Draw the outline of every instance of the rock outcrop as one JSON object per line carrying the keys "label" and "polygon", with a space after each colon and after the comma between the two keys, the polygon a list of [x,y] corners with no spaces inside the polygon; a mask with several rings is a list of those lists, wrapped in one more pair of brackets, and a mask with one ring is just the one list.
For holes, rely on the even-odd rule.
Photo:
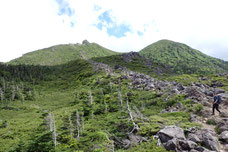
{"label": "rock outcrop", "polygon": [[[180,128],[176,126],[166,126],[166,127],[158,132],[157,135],[159,138],[164,147],[168,150],[173,150],[177,152],[189,151],[192,152],[204,152],[219,151],[219,145],[218,141],[216,137],[216,133],[212,130],[206,129],[202,129],[188,134],[187,139],[185,136],[183,129]],[[203,146],[198,146],[201,145]]]}

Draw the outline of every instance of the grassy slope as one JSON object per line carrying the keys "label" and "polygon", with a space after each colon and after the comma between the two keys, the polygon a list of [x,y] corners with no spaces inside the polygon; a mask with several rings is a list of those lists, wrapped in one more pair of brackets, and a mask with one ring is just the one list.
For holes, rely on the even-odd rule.
{"label": "grassy slope", "polygon": [[89,59],[93,57],[99,57],[112,55],[117,54],[117,53],[107,49],[95,43],[84,43],[82,44],[71,44],[52,46],[52,47],[28,53],[19,58],[13,60],[9,62],[9,64],[18,65],[18,64],[35,65],[57,65],[64,64],[70,61],[72,61],[78,59]]}
{"label": "grassy slope", "polygon": [[[1,102],[0,107],[0,143],[4,146],[0,146],[0,151],[15,151],[19,149],[26,151],[35,151],[31,148],[49,148],[48,151],[54,151],[52,140],[52,136],[48,136],[47,125],[43,122],[47,122],[47,114],[50,112],[55,115],[55,119],[58,136],[58,145],[55,151],[73,151],[77,150],[88,151],[107,151],[111,144],[109,140],[113,140],[113,134],[122,140],[127,137],[126,133],[132,130],[132,124],[129,120],[129,116],[126,107],[126,95],[128,96],[131,108],[135,106],[146,116],[150,119],[150,123],[135,119],[140,127],[140,131],[138,135],[149,137],[150,141],[143,144],[132,149],[126,150],[121,147],[114,147],[119,151],[142,151],[151,150],[157,152],[165,152],[164,148],[160,147],[156,147],[155,143],[152,139],[152,136],[165,125],[169,125],[178,123],[181,127],[186,128],[198,125],[189,122],[190,115],[185,112],[179,112],[167,114],[159,114],[162,109],[179,101],[188,106],[192,102],[184,100],[184,97],[174,97],[168,101],[164,102],[166,96],[162,96],[153,91],[149,91],[129,90],[128,85],[128,80],[122,80],[117,76],[108,76],[103,73],[92,72],[92,67],[87,61],[81,60],[77,60],[56,68],[61,70],[53,70],[49,73],[48,79],[44,79],[31,86],[36,90],[36,100],[25,100],[23,104],[18,100]],[[80,117],[84,114],[84,121],[85,125],[83,130],[80,135],[80,140],[73,138],[70,134],[70,126],[72,126],[74,138],[76,136],[75,115],[75,111],[79,111]],[[123,103],[123,107],[120,106],[120,102],[118,96],[118,91],[122,92]],[[89,92],[91,90],[94,102],[93,106],[89,105],[90,101]],[[8,124],[6,128],[3,124],[6,120]],[[92,110],[94,115],[93,119],[91,118]],[[122,84],[115,84],[112,82],[118,82]],[[71,119],[71,124],[68,120]],[[9,73],[13,71],[8,70]],[[40,146],[36,145],[38,142]]]}
{"label": "grassy slope", "polygon": [[201,74],[206,74],[211,73],[228,71],[228,63],[219,59],[214,58],[206,55],[197,50],[193,49],[188,46],[184,44],[171,41],[167,40],[161,40],[148,46],[141,50],[140,53],[141,55],[153,60],[153,61],[171,66],[174,72],[179,73],[183,73],[190,74],[194,73]]}
{"label": "grassy slope", "polygon": [[[35,100],[26,99],[23,103],[18,99],[11,101],[10,100],[0,101],[0,151],[29,151],[38,151],[31,148],[43,148],[47,151],[75,151],[79,150],[86,151],[108,151],[114,136],[124,140],[127,136],[126,133],[132,130],[132,124],[129,120],[129,116],[126,107],[126,96],[128,97],[131,110],[135,106],[139,109],[141,113],[149,118],[149,122],[144,122],[139,119],[134,119],[141,129],[137,134],[141,136],[148,137],[149,141],[127,150],[122,147],[115,147],[115,150],[120,152],[127,151],[142,151],[165,152],[164,148],[156,146],[156,142],[152,139],[154,134],[165,125],[179,124],[183,128],[198,126],[198,124],[188,122],[190,117],[189,111],[194,112],[197,105],[188,100],[183,96],[174,96],[165,102],[166,94],[162,95],[154,91],[132,90],[128,88],[128,80],[122,79],[118,76],[109,76],[100,72],[93,72],[91,64],[87,61],[81,59],[65,64],[52,67],[47,66],[43,67],[37,66],[5,66],[0,72],[0,89],[2,86],[2,78],[11,82],[8,86],[18,84],[23,80],[24,85],[34,88],[36,97]],[[153,73],[153,69],[148,68],[141,60],[135,59],[130,62],[124,62],[120,54],[109,57],[94,58],[91,60],[107,63],[112,66],[119,65],[124,66],[132,70],[145,73]],[[55,115],[55,119],[58,136],[58,145],[56,149],[53,147],[52,136],[48,136],[47,121],[47,114],[50,112]],[[161,114],[160,111],[165,108],[176,103],[181,102],[186,108],[187,111]],[[75,138],[77,132],[75,119],[76,111],[79,111],[80,117],[84,116],[85,129],[80,131],[80,140]],[[198,81],[198,75],[184,75],[180,76],[176,75],[166,79],[171,80],[175,80],[183,83],[193,81]],[[226,78],[211,76],[210,81],[215,80],[222,81],[225,85],[225,89],[227,89],[228,83]],[[123,107],[120,106],[120,101],[118,97],[118,91],[122,92],[123,103]],[[93,104],[91,107],[89,93],[91,90],[93,98]],[[11,96],[11,90],[8,90],[9,100]],[[73,137],[71,136],[70,127],[73,131]],[[154,63],[158,67],[162,68],[163,66]],[[92,120],[92,111],[95,117]],[[7,121],[7,127],[4,125]],[[17,81],[12,80],[17,78]]]}

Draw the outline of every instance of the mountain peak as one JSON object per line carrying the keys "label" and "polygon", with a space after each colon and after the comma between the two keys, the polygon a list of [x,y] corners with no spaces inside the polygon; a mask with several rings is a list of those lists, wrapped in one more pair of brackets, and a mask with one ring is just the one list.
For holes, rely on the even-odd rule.
{"label": "mountain peak", "polygon": [[197,50],[190,47],[185,44],[168,40],[164,39],[156,42],[146,47],[140,51],[140,55],[141,55],[156,62],[161,63],[167,65],[171,67],[175,73],[185,73],[189,74],[196,73],[212,73],[226,71],[227,69],[225,65],[226,65],[224,61],[211,57]]}

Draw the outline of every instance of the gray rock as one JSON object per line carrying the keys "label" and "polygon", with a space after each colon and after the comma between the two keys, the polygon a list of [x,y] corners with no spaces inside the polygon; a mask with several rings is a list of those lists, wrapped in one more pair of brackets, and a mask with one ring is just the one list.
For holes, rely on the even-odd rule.
{"label": "gray rock", "polygon": [[225,119],[221,119],[223,120],[219,122],[217,126],[219,134],[220,133],[221,133],[225,131],[228,131],[228,118],[223,118]]}
{"label": "gray rock", "polygon": [[177,86],[176,86],[178,91],[181,91],[185,89],[185,87],[181,84],[177,84]]}
{"label": "gray rock", "polygon": [[206,132],[206,133],[202,135],[203,139],[202,144],[206,146],[205,147],[209,148],[210,150],[219,151],[219,144],[215,134],[213,134],[210,132]]}
{"label": "gray rock", "polygon": [[191,136],[187,138],[190,140],[196,141],[196,142],[201,144],[203,146],[209,149],[210,150],[219,151],[219,145],[218,141],[216,137],[216,133],[212,130],[208,129],[202,129],[197,131],[195,131],[197,132],[193,134],[195,135],[189,135]]}
{"label": "gray rock", "polygon": [[163,145],[166,149],[167,150],[172,150],[177,151],[177,147],[178,147],[177,143],[177,139],[175,138],[171,140],[170,140],[163,144]]}
{"label": "gray rock", "polygon": [[221,82],[215,81],[209,86],[214,87],[223,87],[223,83]]}
{"label": "gray rock", "polygon": [[205,95],[206,94],[204,94],[195,87],[194,86],[192,87],[187,87],[184,91],[184,92],[188,98],[199,101],[202,101],[204,99]]}
{"label": "gray rock", "polygon": [[129,148],[135,145],[141,143],[139,142],[147,141],[146,138],[132,134],[129,134],[128,137],[128,139],[124,139],[123,138],[122,143],[124,147],[125,148]]}
{"label": "gray rock", "polygon": [[217,94],[224,93],[225,93],[225,90],[224,90],[220,88],[215,88],[214,92]]}
{"label": "gray rock", "polygon": [[227,145],[228,143],[228,131],[223,131],[219,136],[219,140],[220,140],[226,143]]}
{"label": "gray rock", "polygon": [[196,143],[201,143],[203,141],[201,140],[200,140],[198,136],[194,134],[191,133],[189,134],[187,139],[192,141]]}
{"label": "gray rock", "polygon": [[210,107],[213,105],[211,103],[205,100],[203,102],[202,100],[202,104],[205,106]]}
{"label": "gray rock", "polygon": [[189,151],[192,152],[200,152],[198,151],[194,149],[193,149]]}
{"label": "gray rock", "polygon": [[[212,151],[205,148],[206,147],[199,146],[194,149],[195,150],[198,152],[215,152],[217,151]],[[190,150],[190,152],[191,152],[191,151]]]}
{"label": "gray rock", "polygon": [[227,118],[228,118],[228,112],[221,111],[220,117]]}
{"label": "gray rock", "polygon": [[189,140],[179,140],[179,144],[182,150],[184,150],[191,151],[189,150],[193,149],[197,147],[197,144],[194,142]]}
{"label": "gray rock", "polygon": [[205,89],[204,94],[208,96],[213,97],[213,91],[207,90],[206,91]]}
{"label": "gray rock", "polygon": [[122,56],[124,60],[124,61],[129,62],[130,62],[135,58],[144,58],[141,56],[140,55],[138,52],[128,52],[130,53],[126,53],[122,54]]}
{"label": "gray rock", "polygon": [[180,128],[176,126],[166,126],[166,127],[159,131],[158,134],[159,137],[162,143],[168,142],[170,140],[174,138],[185,140],[186,139],[184,133],[183,129]]}
{"label": "gray rock", "polygon": [[198,121],[197,116],[198,115],[192,114],[190,116],[190,122],[197,122]]}

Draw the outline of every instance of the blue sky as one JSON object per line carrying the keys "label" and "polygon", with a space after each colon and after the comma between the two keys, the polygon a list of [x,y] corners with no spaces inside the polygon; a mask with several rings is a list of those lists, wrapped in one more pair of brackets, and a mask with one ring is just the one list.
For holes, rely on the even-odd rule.
{"label": "blue sky", "polygon": [[228,20],[226,20],[228,12],[227,8],[228,4],[227,0],[199,0],[171,0],[123,0],[32,0],[22,0],[18,1],[12,0],[1,1],[0,10],[0,16],[1,20],[0,29],[0,48],[1,52],[0,61],[4,62],[20,56],[25,53],[39,49],[59,44],[74,43],[80,43],[85,39],[91,42],[97,43],[105,47],[119,52],[138,51],[152,43],[162,39],[169,39],[175,41],[184,43],[209,55],[226,60],[228,61]]}
{"label": "blue sky", "polygon": [[96,26],[99,30],[103,30],[101,29],[106,28],[107,32],[109,36],[114,36],[118,38],[124,37],[126,36],[125,33],[130,32],[131,32],[130,27],[130,25],[124,24],[123,23],[118,25],[116,23],[112,17],[111,15],[111,11],[107,11],[103,12],[99,17],[98,16],[99,22]]}

